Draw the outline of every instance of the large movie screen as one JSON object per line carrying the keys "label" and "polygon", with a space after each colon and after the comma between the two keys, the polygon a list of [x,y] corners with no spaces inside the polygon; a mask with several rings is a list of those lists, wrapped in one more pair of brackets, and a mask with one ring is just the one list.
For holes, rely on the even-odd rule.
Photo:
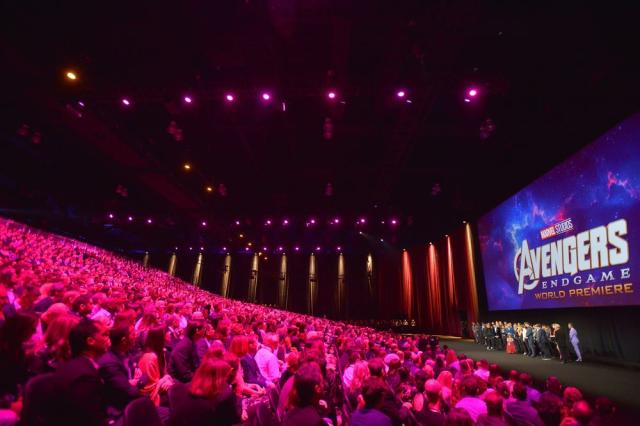
{"label": "large movie screen", "polygon": [[640,305],[640,183],[640,113],[615,127],[600,138],[520,191],[479,220],[478,229],[489,310],[506,310],[624,305]]}

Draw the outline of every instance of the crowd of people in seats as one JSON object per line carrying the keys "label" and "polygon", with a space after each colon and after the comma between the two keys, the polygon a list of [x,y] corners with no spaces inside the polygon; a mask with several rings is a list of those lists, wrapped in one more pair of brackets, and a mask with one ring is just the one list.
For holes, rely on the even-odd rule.
{"label": "crowd of people in seats", "polygon": [[530,374],[513,371],[503,378],[497,365],[466,357],[441,344],[435,336],[405,336],[226,299],[201,290],[164,273],[79,242],[42,232],[9,220],[0,220],[0,425],[138,425],[227,425],[242,424],[300,426],[333,424],[361,426],[418,425],[609,425],[616,408],[605,397],[589,404],[577,388],[563,386],[551,376],[542,392],[533,386]]}
{"label": "crowd of people in seats", "polygon": [[531,357],[540,357],[544,360],[550,360],[554,357],[558,358],[562,363],[566,363],[574,359],[578,362],[582,362],[582,356],[578,332],[572,323],[568,323],[568,334],[559,323],[555,323],[550,326],[542,324],[516,323],[496,321],[489,323],[472,323],[472,330],[475,342],[484,345],[487,350],[504,350],[508,353],[516,354],[516,353]]}

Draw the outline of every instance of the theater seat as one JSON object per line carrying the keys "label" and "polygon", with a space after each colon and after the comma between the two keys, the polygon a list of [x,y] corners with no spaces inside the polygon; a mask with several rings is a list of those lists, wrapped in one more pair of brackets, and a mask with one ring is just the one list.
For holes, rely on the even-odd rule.
{"label": "theater seat", "polygon": [[125,409],[124,418],[124,426],[163,426],[154,403],[149,398],[138,398],[128,404]]}

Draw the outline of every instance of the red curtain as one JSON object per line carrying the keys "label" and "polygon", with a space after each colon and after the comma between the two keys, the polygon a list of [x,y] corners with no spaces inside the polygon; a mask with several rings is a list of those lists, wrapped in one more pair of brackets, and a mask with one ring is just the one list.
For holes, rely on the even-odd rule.
{"label": "red curtain", "polygon": [[412,319],[413,317],[412,301],[413,297],[413,280],[411,267],[411,263],[409,254],[406,250],[403,251],[402,264],[402,312],[406,315],[408,319]]}

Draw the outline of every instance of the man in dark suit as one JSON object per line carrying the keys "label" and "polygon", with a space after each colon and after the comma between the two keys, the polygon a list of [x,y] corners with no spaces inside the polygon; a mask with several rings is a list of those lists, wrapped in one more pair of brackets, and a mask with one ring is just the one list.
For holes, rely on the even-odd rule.
{"label": "man in dark suit", "polygon": [[62,405],[59,410],[64,418],[63,424],[91,426],[102,426],[106,424],[108,419],[104,384],[98,372],[97,359],[110,348],[109,328],[101,322],[85,319],[79,322],[71,331],[69,338],[73,359],[59,366],[56,375],[60,383],[62,398]]}
{"label": "man in dark suit", "polygon": [[534,338],[534,331],[530,325],[529,323],[525,323],[526,331],[526,342],[528,351],[527,355],[531,357],[535,357],[536,353]]}
{"label": "man in dark suit", "polygon": [[546,327],[539,326],[537,333],[537,342],[541,352],[543,360],[550,360],[551,358],[549,344],[549,336],[545,328]]}
{"label": "man in dark suit", "polygon": [[129,402],[141,396],[136,384],[138,380],[134,379],[128,364],[128,355],[135,341],[134,330],[133,326],[125,326],[114,327],[110,332],[111,350],[106,352],[98,361],[99,368],[99,372],[104,381],[107,401],[109,406],[121,413]]}
{"label": "man in dark suit", "polygon": [[521,382],[515,382],[512,392],[513,400],[506,402],[505,412],[511,423],[520,425],[543,426],[544,424],[536,411],[527,400],[527,388],[525,384]]}
{"label": "man in dark suit", "polygon": [[190,382],[194,373],[198,366],[198,358],[196,344],[204,335],[204,322],[190,321],[187,326],[186,334],[175,347],[172,352],[169,362],[168,369],[169,374],[175,379],[181,382],[186,383]]}
{"label": "man in dark suit", "polygon": [[249,350],[247,354],[240,359],[241,364],[244,376],[243,376],[245,383],[252,384],[257,384],[263,387],[267,387],[267,381],[261,373],[254,357],[257,352],[257,341],[255,337],[249,337]]}
{"label": "man in dark suit", "polygon": [[494,322],[492,325],[492,332],[493,348],[496,349],[500,350],[503,348],[502,341],[502,332],[500,324],[498,322]]}

